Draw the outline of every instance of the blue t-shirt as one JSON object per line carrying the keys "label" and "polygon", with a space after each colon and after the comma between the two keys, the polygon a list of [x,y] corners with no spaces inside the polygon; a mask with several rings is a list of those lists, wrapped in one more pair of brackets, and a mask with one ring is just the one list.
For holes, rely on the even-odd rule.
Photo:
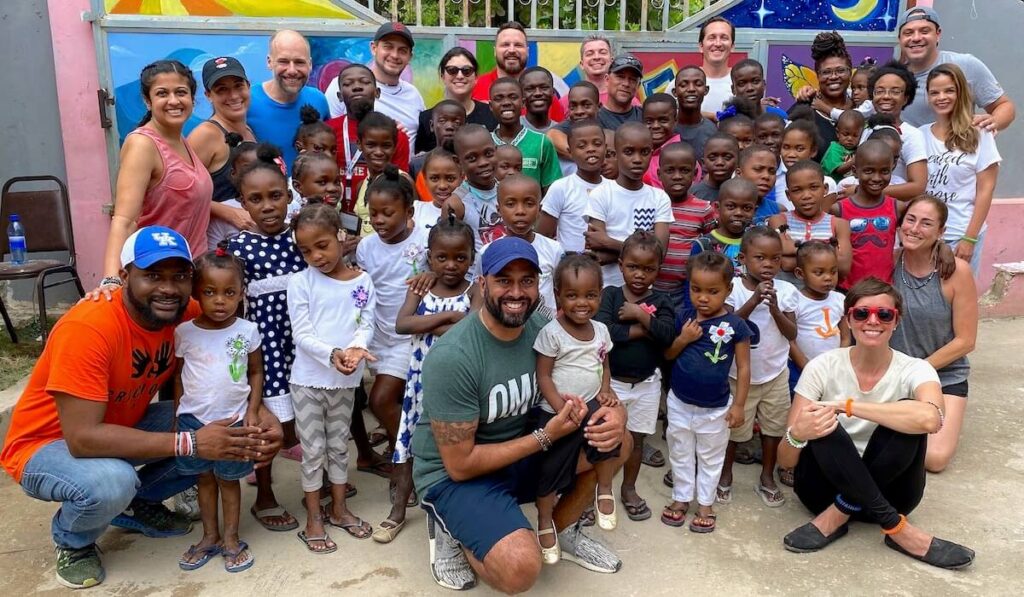
{"label": "blue t-shirt", "polygon": [[[734,359],[736,343],[750,340],[752,334],[745,321],[733,312],[699,322],[703,333],[699,339],[687,345],[675,360],[672,367],[670,387],[675,396],[685,403],[705,408],[720,408],[727,405],[730,397],[729,372]],[[685,321],[698,318],[695,309],[684,309],[676,318],[676,334],[680,332]]]}
{"label": "blue t-shirt", "polygon": [[757,226],[762,226],[766,225],[769,218],[781,212],[780,208],[775,198],[775,191],[773,188],[765,197],[758,202],[753,218],[752,225]]}
{"label": "blue t-shirt", "polygon": [[309,104],[319,112],[325,121],[329,116],[329,108],[325,95],[314,87],[306,86],[301,90],[296,101],[284,105],[270,98],[264,90],[262,83],[252,86],[250,107],[247,114],[247,123],[254,133],[257,141],[271,143],[280,149],[289,174],[291,166],[297,155],[293,142],[298,128],[301,124],[300,110],[305,105]]}

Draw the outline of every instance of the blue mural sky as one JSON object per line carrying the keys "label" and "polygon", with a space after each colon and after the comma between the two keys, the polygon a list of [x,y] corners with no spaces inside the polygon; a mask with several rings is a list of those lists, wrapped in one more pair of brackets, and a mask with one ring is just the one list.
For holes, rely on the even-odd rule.
{"label": "blue mural sky", "polygon": [[793,29],[831,29],[851,31],[893,31],[899,15],[900,0],[748,0],[724,12],[723,15],[739,27]]}

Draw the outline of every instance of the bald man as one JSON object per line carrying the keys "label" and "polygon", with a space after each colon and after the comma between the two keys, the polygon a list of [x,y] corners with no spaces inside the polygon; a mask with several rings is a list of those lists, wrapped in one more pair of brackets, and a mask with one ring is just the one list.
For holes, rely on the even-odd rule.
{"label": "bald man", "polygon": [[329,108],[325,97],[317,88],[307,85],[312,66],[310,46],[304,35],[292,30],[279,30],[270,39],[267,63],[273,77],[252,89],[250,106],[247,117],[247,123],[252,129],[258,141],[271,143],[280,148],[289,171],[297,153],[293,143],[296,130],[301,123],[300,110],[306,103],[318,110],[324,120],[329,117]]}

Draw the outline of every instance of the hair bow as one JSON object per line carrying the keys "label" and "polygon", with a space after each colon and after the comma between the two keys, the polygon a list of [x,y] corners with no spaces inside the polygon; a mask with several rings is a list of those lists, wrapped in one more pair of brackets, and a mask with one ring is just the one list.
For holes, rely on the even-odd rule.
{"label": "hair bow", "polygon": [[737,115],[737,109],[735,105],[731,105],[725,109],[721,111],[716,112],[716,119],[719,123],[724,120]]}

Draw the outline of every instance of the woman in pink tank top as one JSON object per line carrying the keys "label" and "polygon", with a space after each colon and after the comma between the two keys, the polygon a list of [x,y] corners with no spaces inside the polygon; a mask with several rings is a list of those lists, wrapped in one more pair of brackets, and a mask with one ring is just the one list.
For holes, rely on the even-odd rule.
{"label": "woman in pink tank top", "polygon": [[117,277],[121,268],[120,253],[124,242],[135,229],[149,225],[161,225],[173,228],[185,237],[195,257],[207,251],[206,233],[209,222],[213,183],[208,171],[182,135],[184,125],[193,112],[196,82],[190,70],[178,61],[160,60],[145,67],[140,74],[142,95],[149,110],[138,127],[127,136],[120,153],[120,168],[116,184],[114,210],[104,256],[104,278],[100,288],[109,291],[119,285]]}

